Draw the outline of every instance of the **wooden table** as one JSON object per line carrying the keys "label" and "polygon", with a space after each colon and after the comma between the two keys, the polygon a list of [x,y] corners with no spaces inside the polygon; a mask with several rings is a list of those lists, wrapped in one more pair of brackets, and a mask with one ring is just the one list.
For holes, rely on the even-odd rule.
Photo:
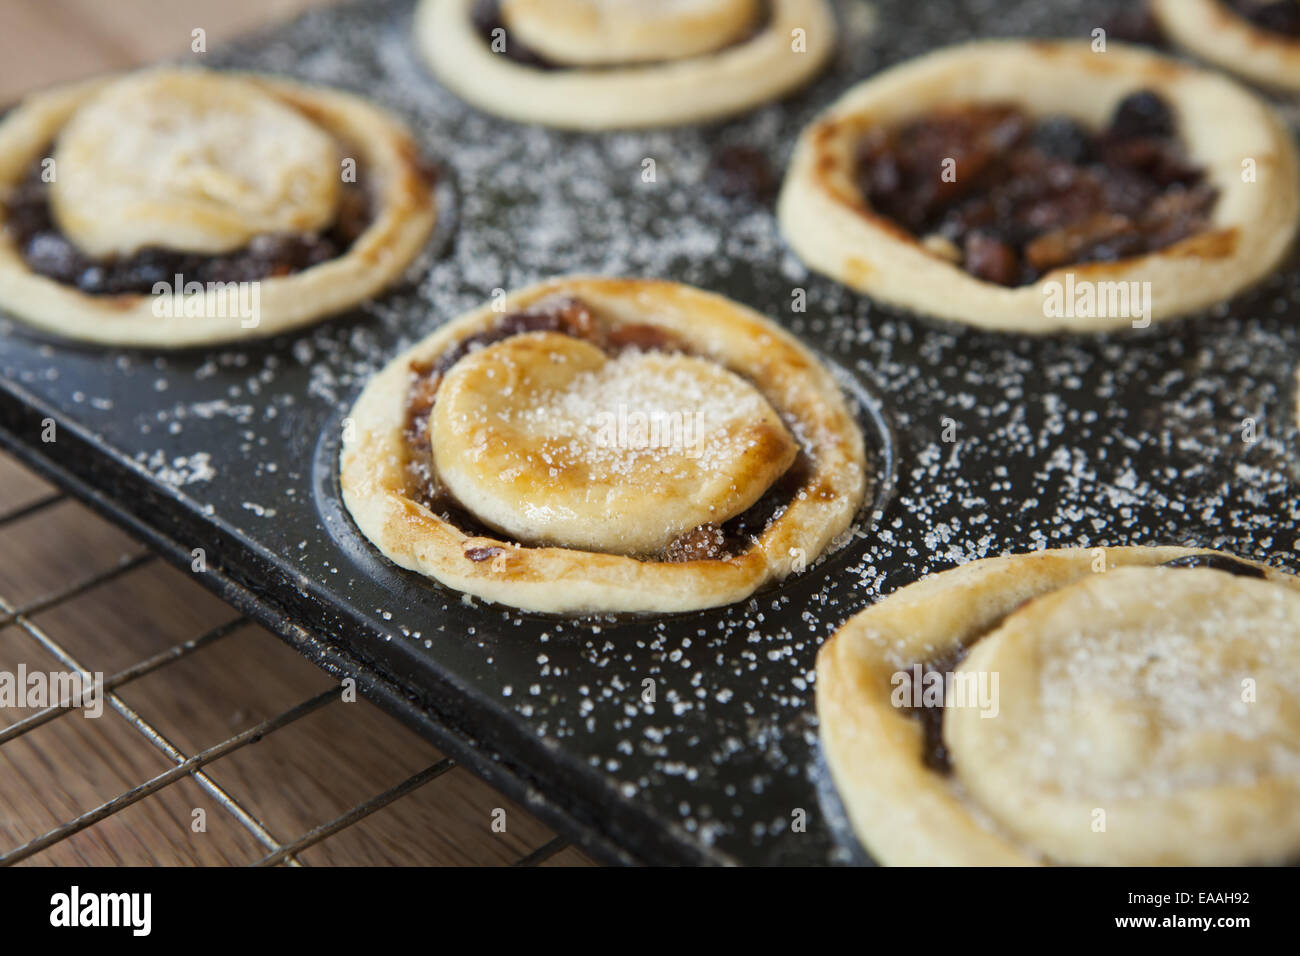
{"label": "wooden table", "polygon": [[[289,865],[426,864],[438,865],[509,864],[538,852],[542,866],[590,863],[528,814],[459,766],[442,773],[441,753],[367,702],[344,703],[330,678],[266,631],[248,623],[191,579],[6,457],[0,455],[0,673],[65,669],[52,649],[109,676],[156,657],[164,663],[116,688],[117,702],[96,719],[64,713],[6,741],[5,732],[40,709],[0,708],[0,857],[175,767],[182,757],[198,754],[322,694],[328,702],[300,718],[203,766],[203,776],[187,775],[18,862],[36,864],[243,864],[259,861],[321,826],[326,835],[287,857]],[[209,49],[244,30],[290,15],[321,0],[0,0],[0,104],[31,89],[100,72],[126,68],[185,50],[196,27],[206,30]],[[355,810],[371,810],[378,796],[397,798],[354,823]],[[87,580],[96,584],[60,601],[60,594]],[[493,830],[496,809],[505,809],[505,833]],[[208,643],[191,651],[183,645],[202,634]]]}

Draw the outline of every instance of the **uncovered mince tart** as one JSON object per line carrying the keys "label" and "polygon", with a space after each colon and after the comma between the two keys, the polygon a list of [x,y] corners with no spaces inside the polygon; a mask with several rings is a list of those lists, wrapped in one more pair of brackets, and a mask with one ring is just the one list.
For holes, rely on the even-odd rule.
{"label": "uncovered mince tart", "polygon": [[1181,47],[1219,67],[1261,84],[1279,89],[1300,90],[1300,3],[1295,0],[1150,0],[1152,13],[1166,35]]}
{"label": "uncovered mince tart", "polygon": [[[1042,333],[1148,324],[1220,302],[1269,272],[1288,250],[1300,215],[1300,169],[1290,137],[1266,104],[1228,79],[1134,48],[1113,46],[1103,54],[1076,42],[981,42],[945,50],[896,67],[850,90],[802,134],[778,204],[786,239],[809,266],[884,301],[930,315],[990,328]],[[1092,299],[1071,292],[1086,286]]]}
{"label": "uncovered mince tart", "polygon": [[[319,320],[376,294],[406,267],[425,242],[436,220],[431,171],[420,161],[413,140],[397,121],[355,96],[256,75],[159,69],[67,86],[31,96],[0,123],[0,309],[58,336],[108,344],[179,347],[271,334]],[[163,286],[180,291],[170,309],[158,309]]]}
{"label": "uncovered mince tart", "polygon": [[1230,865],[1287,863],[1300,859],[1300,719],[1294,690],[1300,678],[1300,578],[1217,552],[1167,546],[1047,551],[981,560],[913,583],[851,619],[820,651],[817,664],[817,704],[823,748],[840,795],[861,842],[882,863],[908,865]]}
{"label": "uncovered mince tart", "polygon": [[812,562],[848,529],[865,496],[866,468],[862,436],[833,378],[802,345],[765,318],[727,299],[676,283],[635,279],[562,278],[531,287],[455,319],[395,358],[371,380],[352,409],[340,459],[342,496],[359,529],[392,561],[469,594],[528,610],[553,613],[682,611],[733,603]]}
{"label": "uncovered mince tart", "polygon": [[486,111],[518,121],[581,129],[622,128],[695,122],[740,112],[775,98],[803,84],[823,66],[833,49],[834,18],[826,0],[422,0],[416,19],[417,41],[438,77],[463,98]]}

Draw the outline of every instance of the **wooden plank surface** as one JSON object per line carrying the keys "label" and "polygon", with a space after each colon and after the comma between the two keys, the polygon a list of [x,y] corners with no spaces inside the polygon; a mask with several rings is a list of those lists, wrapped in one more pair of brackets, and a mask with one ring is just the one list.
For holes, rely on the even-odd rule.
{"label": "wooden plank surface", "polygon": [[[428,743],[366,702],[335,699],[321,708],[206,767],[211,784],[233,801],[228,805],[192,778],[183,779],[29,858],[31,864],[246,864],[268,852],[238,815],[254,819],[278,841],[290,842],[437,762],[442,756]],[[196,26],[205,29],[210,49],[237,33],[287,17],[322,0],[0,0],[0,103],[10,102],[30,90],[183,52]],[[235,613],[185,575],[154,559],[70,600],[15,622],[0,609],[0,673],[62,669],[38,639],[45,635],[90,670],[112,674],[236,618]],[[333,681],[270,634],[248,623],[200,650],[120,688],[122,707],[186,755],[217,744],[332,688]],[[0,745],[0,855],[168,770],[174,763],[120,712],[107,707],[98,719],[69,713]],[[548,843],[555,836],[537,820],[459,767],[297,855],[302,865],[418,864],[445,865],[508,864]],[[89,576],[114,569],[123,558],[148,554],[142,547],[74,501],[63,501],[0,527],[0,601],[19,608]],[[0,516],[48,496],[54,489],[0,454]],[[0,731],[34,713],[32,709],[0,707]],[[568,847],[544,865],[590,865],[581,853]],[[497,809],[505,811],[505,832],[491,826]],[[205,826],[195,829],[196,810]]]}
{"label": "wooden plank surface", "polygon": [[249,30],[287,19],[309,7],[325,5],[324,0],[0,0],[0,103],[8,102],[30,90],[55,83],[144,64],[189,50],[194,29],[204,29],[208,50]]}

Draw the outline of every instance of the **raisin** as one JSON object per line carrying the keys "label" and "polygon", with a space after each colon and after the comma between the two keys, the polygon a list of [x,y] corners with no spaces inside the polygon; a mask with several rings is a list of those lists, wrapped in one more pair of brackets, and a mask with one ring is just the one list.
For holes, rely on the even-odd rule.
{"label": "raisin", "polygon": [[75,282],[80,271],[84,266],[84,261],[71,244],[62,236],[53,232],[38,232],[28,240],[23,250],[24,257],[29,267],[35,272],[66,284],[71,284]]}
{"label": "raisin", "polygon": [[496,31],[501,30],[505,40],[503,55],[511,60],[524,65],[547,70],[556,68],[556,66],[507,34],[502,17],[500,0],[477,0],[471,8],[470,15],[473,27],[490,49],[495,49],[493,45],[497,38]]}
{"label": "raisin", "polygon": [[146,249],[139,252],[124,264],[119,273],[115,278],[114,285],[119,291],[152,291],[155,285],[159,283],[173,284],[176,274],[184,275],[182,258],[162,250]]}
{"label": "raisin", "polygon": [[359,189],[344,190],[340,197],[340,201],[335,223],[330,235],[332,239],[346,248],[350,247],[369,226],[371,219],[368,200]]}
{"label": "raisin", "polygon": [[1078,123],[1068,117],[1059,116],[1046,119],[1035,127],[1032,138],[1032,145],[1047,156],[1070,163],[1081,165],[1091,161],[1093,157],[1091,137]]}
{"label": "raisin", "polygon": [[1141,90],[1124,98],[1117,107],[1112,119],[1110,129],[1111,133],[1120,138],[1145,137],[1168,137],[1173,135],[1175,128],[1174,117],[1168,106],[1160,96],[1148,90]]}
{"label": "raisin", "polygon": [[964,268],[975,277],[1005,286],[1013,285],[1019,280],[1020,264],[1016,251],[1007,243],[981,232],[972,232],[966,236],[963,251]]}
{"label": "raisin", "polygon": [[273,275],[278,272],[287,272],[300,265],[303,260],[303,248],[297,237],[286,234],[265,234],[256,236],[248,243],[246,251],[249,259],[264,261]]}
{"label": "raisin", "polygon": [[77,276],[76,285],[81,291],[90,294],[107,294],[113,291],[110,285],[110,277],[107,269],[103,266],[96,264],[85,267]]}

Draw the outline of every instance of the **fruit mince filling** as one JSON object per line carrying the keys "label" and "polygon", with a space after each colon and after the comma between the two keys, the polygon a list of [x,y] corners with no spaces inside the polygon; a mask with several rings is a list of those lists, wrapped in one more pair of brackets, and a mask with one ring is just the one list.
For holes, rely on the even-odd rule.
{"label": "fruit mince filling", "polygon": [[1205,230],[1219,193],[1205,181],[1204,171],[1190,163],[1177,137],[1174,115],[1157,94],[1140,90],[1121,101],[1105,129],[1093,133],[1065,115],[1035,120],[1009,105],[982,105],[940,110],[893,128],[872,128],[857,146],[855,173],[858,187],[871,209],[921,239],[927,248],[957,264],[976,278],[1009,287],[1031,284],[1053,269],[1073,264],[1114,261],[1155,252]]}
{"label": "fruit mince filling", "polygon": [[[86,256],[63,234],[53,216],[49,201],[49,185],[42,178],[42,159],[35,160],[19,183],[3,201],[3,229],[30,270],[90,295],[151,294],[157,282],[172,284],[178,274],[187,282],[250,282],[295,273],[345,254],[375,218],[370,197],[358,182],[342,182],[338,211],[331,227],[319,233],[280,233],[255,236],[246,246],[228,253],[209,255],[146,247],[130,255],[103,259]],[[52,146],[40,154],[50,156]]]}
{"label": "fruit mince filling", "polygon": [[[500,532],[490,528],[459,504],[439,480],[433,465],[428,423],[443,377],[462,358],[478,349],[514,336],[534,332],[556,332],[586,341],[613,356],[625,350],[691,352],[684,341],[657,326],[635,323],[614,325],[600,320],[590,306],[573,296],[547,299],[523,310],[503,315],[487,330],[464,338],[430,361],[411,363],[405,409],[403,436],[405,445],[407,495],[470,537],[500,538]],[[673,562],[712,559],[724,560],[744,552],[789,505],[809,480],[809,461],[802,449],[791,467],[747,510],[723,523],[702,525],[682,534],[660,552],[637,556],[650,561]],[[492,549],[474,547],[465,551],[469,560],[489,560]]]}

